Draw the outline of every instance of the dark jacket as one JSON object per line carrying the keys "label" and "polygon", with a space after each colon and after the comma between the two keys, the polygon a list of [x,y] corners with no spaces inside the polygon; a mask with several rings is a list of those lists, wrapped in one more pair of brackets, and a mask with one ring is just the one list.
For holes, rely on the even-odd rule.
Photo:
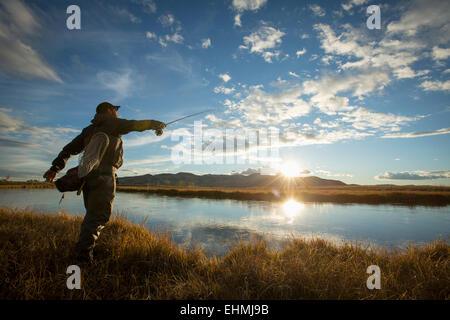
{"label": "dark jacket", "polygon": [[69,143],[63,149],[52,163],[51,170],[58,172],[64,168],[70,156],[80,154],[89,142],[92,135],[98,132],[104,132],[108,134],[110,140],[109,145],[101,162],[97,170],[100,172],[111,172],[113,167],[117,169],[120,168],[123,162],[123,149],[121,136],[133,131],[140,131],[149,130],[151,127],[152,120],[129,120],[117,118],[108,114],[96,114],[92,121],[92,124],[82,130],[82,132]]}

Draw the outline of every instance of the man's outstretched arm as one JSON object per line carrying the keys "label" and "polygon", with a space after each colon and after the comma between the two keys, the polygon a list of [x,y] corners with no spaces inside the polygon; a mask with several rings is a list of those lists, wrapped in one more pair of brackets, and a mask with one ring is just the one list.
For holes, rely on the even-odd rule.
{"label": "man's outstretched arm", "polygon": [[165,128],[167,126],[162,122],[154,120],[129,120],[123,119],[117,118],[119,119],[116,119],[118,125],[117,126],[118,134],[122,134],[120,135],[126,134],[133,131],[139,131],[139,132],[147,130],[161,130]]}
{"label": "man's outstretched arm", "polygon": [[43,177],[49,182],[53,182],[53,181],[56,176],[58,172],[64,168],[70,156],[78,154],[83,150],[84,146],[84,132],[82,132],[68,144],[62,150],[52,163],[52,167],[45,173]]}

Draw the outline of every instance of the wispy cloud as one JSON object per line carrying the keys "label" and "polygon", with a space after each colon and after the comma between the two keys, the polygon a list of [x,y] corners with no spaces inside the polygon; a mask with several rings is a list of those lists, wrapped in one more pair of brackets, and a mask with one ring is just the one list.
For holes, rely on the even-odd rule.
{"label": "wispy cloud", "polygon": [[0,175],[9,175],[13,178],[17,178],[21,179],[26,178],[40,178],[45,170],[49,168],[53,159],[65,144],[66,144],[80,132],[80,130],[63,127],[34,126],[12,115],[5,107],[0,112],[0,164]]}
{"label": "wispy cloud", "polygon": [[450,2],[437,0],[415,0],[408,6],[406,12],[401,17],[399,21],[394,21],[388,24],[386,32],[394,34],[404,33],[411,36],[416,34],[426,28],[433,28],[442,26],[446,24],[450,21]]}
{"label": "wispy cloud", "polygon": [[437,170],[433,171],[404,171],[396,173],[390,172],[386,172],[382,174],[375,176],[375,179],[380,180],[429,180],[442,179],[446,179],[450,178],[450,170]]}
{"label": "wispy cloud", "polygon": [[267,3],[267,0],[233,0],[232,4],[232,8],[236,11],[238,12],[235,16],[234,21],[234,25],[240,27],[242,26],[241,17],[244,11],[257,11]]}
{"label": "wispy cloud", "polygon": [[225,83],[229,81],[230,79],[231,81],[231,76],[229,74],[225,73],[226,74],[219,74],[219,78],[221,78]]}
{"label": "wispy cloud", "polygon": [[36,50],[26,43],[27,38],[35,37],[39,32],[41,26],[32,10],[19,0],[10,0],[0,2],[0,68],[4,73],[25,78],[40,78],[55,81],[62,83],[61,79],[53,69],[47,64],[43,60]]}
{"label": "wispy cloud", "polygon": [[158,19],[158,20],[164,27],[168,27],[174,24],[175,20],[175,17],[171,14],[167,14],[165,15],[161,15]]}
{"label": "wispy cloud", "polygon": [[368,0],[349,0],[348,2],[344,3],[341,4],[342,8],[347,11],[349,11],[354,7],[362,5],[368,2]]}
{"label": "wispy cloud", "polygon": [[155,13],[157,11],[157,7],[154,1],[152,0],[132,0],[132,2],[139,4],[143,7],[145,12]]}
{"label": "wispy cloud", "polygon": [[127,97],[131,92],[133,88],[133,78],[131,69],[126,69],[120,72],[102,71],[97,74],[97,78],[101,85],[105,88],[114,91],[116,94],[115,100],[121,100]]}
{"label": "wispy cloud", "polygon": [[171,52],[166,54],[150,54],[146,56],[147,60],[155,64],[166,67],[169,70],[182,74],[187,77],[191,76],[193,72],[191,64],[177,52]]}
{"label": "wispy cloud", "polygon": [[426,91],[445,91],[450,92],[450,80],[444,81],[445,82],[439,81],[430,81],[429,80],[422,82],[420,85],[421,88]]}
{"label": "wispy cloud", "polygon": [[416,132],[412,132],[402,133],[402,132],[386,134],[387,135],[382,136],[382,138],[412,138],[430,136],[446,134],[450,134],[450,128],[444,128],[438,130],[430,131]]}
{"label": "wispy cloud", "polygon": [[130,22],[135,23],[140,23],[143,21],[125,8],[115,7],[114,7],[111,9],[115,11],[114,12],[120,16],[127,18]]}
{"label": "wispy cloud", "polygon": [[272,27],[263,25],[258,30],[243,38],[244,45],[239,46],[240,49],[247,49],[251,53],[256,53],[262,56],[266,62],[271,63],[273,58],[278,58],[280,51],[276,50],[275,51],[271,50],[278,46],[282,43],[282,37],[286,34],[279,30]]}
{"label": "wispy cloud", "polygon": [[229,88],[222,86],[217,86],[219,87],[215,87],[214,90],[215,93],[230,94],[232,94],[235,90],[235,88]]}
{"label": "wispy cloud", "polygon": [[232,4],[233,8],[240,12],[248,10],[251,11],[256,11],[267,3],[267,0],[233,0]]}
{"label": "wispy cloud", "polygon": [[123,139],[124,144],[124,148],[133,147],[139,147],[145,145],[156,143],[160,142],[170,137],[171,131],[169,130],[165,130],[163,135],[159,136],[154,135],[150,134],[141,135],[133,138],[127,138]]}
{"label": "wispy cloud", "polygon": [[432,55],[433,59],[438,61],[448,59],[450,56],[450,48],[444,49],[446,48],[441,48],[437,46],[435,46],[434,48],[433,46]]}
{"label": "wispy cloud", "polygon": [[212,44],[210,38],[206,38],[208,39],[203,39],[201,44],[202,48],[206,49],[212,46],[210,45]]}
{"label": "wispy cloud", "polygon": [[304,48],[303,49],[296,51],[296,55],[298,59],[300,56],[305,54],[307,50]]}
{"label": "wispy cloud", "polygon": [[146,38],[151,39],[156,39],[157,37],[157,35],[155,33],[148,31],[146,33]]}
{"label": "wispy cloud", "polygon": [[317,4],[313,4],[309,6],[309,8],[313,13],[316,16],[322,17],[326,15],[325,10],[318,5]]}

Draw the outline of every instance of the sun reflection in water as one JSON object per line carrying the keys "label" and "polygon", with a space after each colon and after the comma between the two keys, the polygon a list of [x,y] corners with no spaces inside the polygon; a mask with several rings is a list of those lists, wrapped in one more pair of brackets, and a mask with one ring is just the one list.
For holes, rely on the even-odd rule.
{"label": "sun reflection in water", "polygon": [[285,215],[285,217],[289,219],[287,223],[292,223],[294,219],[304,208],[304,204],[303,204],[292,199],[287,201],[283,204],[283,208]]}

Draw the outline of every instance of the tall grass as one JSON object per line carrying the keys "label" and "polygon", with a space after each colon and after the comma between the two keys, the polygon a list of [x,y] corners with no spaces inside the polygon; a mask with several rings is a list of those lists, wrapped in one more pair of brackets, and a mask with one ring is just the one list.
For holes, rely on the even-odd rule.
{"label": "tall grass", "polygon": [[[66,288],[66,267],[78,263],[71,256],[71,250],[78,236],[82,217],[71,217],[65,214],[51,215],[1,208],[0,213],[0,299],[7,299],[446,299],[450,299],[449,260],[449,244],[443,241],[431,243],[423,248],[411,247],[405,252],[374,251],[350,245],[337,247],[322,240],[293,240],[280,252],[270,252],[264,242],[238,245],[222,258],[208,258],[198,249],[188,250],[173,243],[168,234],[154,234],[141,226],[132,224],[121,218],[115,218],[110,221],[100,237],[96,251],[97,258],[94,264],[81,264],[82,274],[81,290],[70,290]],[[367,267],[374,264],[381,268],[382,290],[370,290],[366,288]]]}
{"label": "tall grass", "polygon": [[301,202],[322,202],[346,204],[350,203],[371,204],[388,204],[414,206],[418,205],[429,206],[445,206],[450,205],[450,187],[418,186],[360,186],[316,187],[302,188],[292,187],[275,191],[271,188],[223,188],[201,187],[179,187],[157,186],[127,186],[119,185],[118,190],[124,192],[143,192],[160,195],[187,197],[194,197],[216,199],[250,200],[267,201],[284,201],[289,198],[293,198]]}

